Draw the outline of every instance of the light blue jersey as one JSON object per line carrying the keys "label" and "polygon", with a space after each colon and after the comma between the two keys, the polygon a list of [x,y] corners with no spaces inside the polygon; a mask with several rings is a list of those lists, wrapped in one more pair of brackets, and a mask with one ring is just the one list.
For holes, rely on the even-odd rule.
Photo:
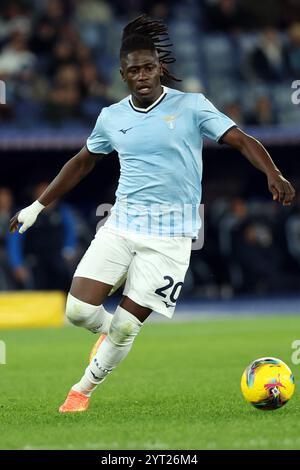
{"label": "light blue jersey", "polygon": [[118,151],[120,163],[120,176],[116,196],[116,201],[106,224],[113,227],[151,235],[166,236],[183,236],[196,238],[201,224],[198,212],[201,199],[202,159],[203,137],[218,141],[231,128],[235,126],[234,122],[219,111],[201,93],[185,93],[169,88],[163,87],[163,93],[152,105],[145,109],[137,108],[130,97],[103,109],[99,116],[94,129],[87,141],[87,148],[91,153],[108,154],[114,150]]}

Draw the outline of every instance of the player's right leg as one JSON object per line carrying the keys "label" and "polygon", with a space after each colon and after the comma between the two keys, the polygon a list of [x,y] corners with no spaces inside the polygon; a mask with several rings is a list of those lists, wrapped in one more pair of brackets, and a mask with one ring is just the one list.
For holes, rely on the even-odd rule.
{"label": "player's right leg", "polygon": [[113,288],[123,278],[127,271],[133,255],[128,244],[124,238],[102,227],[98,232],[79,264],[75,272],[70,292],[67,299],[66,308],[66,315],[69,321],[77,326],[83,327],[95,333],[107,333],[111,324],[112,315],[106,311],[102,304]]}
{"label": "player's right leg", "polygon": [[112,320],[108,335],[101,344],[92,361],[86,369],[84,374],[79,382],[73,385],[65,401],[59,409],[60,413],[67,413],[82,412],[88,409],[90,396],[95,390],[105,379],[108,374],[119,365],[119,364],[128,354],[136,337],[140,331],[144,321],[151,313],[151,309],[137,304],[129,298],[125,297],[117,308]]}

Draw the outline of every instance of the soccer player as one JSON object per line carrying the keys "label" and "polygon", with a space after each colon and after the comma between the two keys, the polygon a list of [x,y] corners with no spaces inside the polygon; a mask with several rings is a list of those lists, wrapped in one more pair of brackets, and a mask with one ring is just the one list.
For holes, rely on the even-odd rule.
{"label": "soccer player", "polygon": [[[269,189],[274,199],[285,205],[291,204],[295,193],[293,187],[282,175],[263,146],[258,141],[242,132],[232,120],[217,110],[201,93],[184,93],[163,85],[174,78],[167,69],[167,64],[175,61],[165,41],[168,37],[167,26],[142,14],[124,28],[120,53],[122,79],[126,82],[131,94],[119,102],[102,110],[85,147],[65,165],[41,196],[31,205],[22,210],[11,219],[10,231],[16,230],[21,222],[20,234],[33,225],[38,215],[45,207],[72,189],[94,168],[97,161],[114,150],[118,152],[121,169],[115,204],[105,225],[99,229],[76,270],[66,304],[66,315],[72,323],[99,334],[101,343],[80,381],[73,386],[59,412],[84,412],[88,407],[91,394],[106,377],[127,355],[144,322],[153,310],[170,318],[173,314],[189,263],[192,239],[197,236],[200,225],[198,210],[201,198],[202,154],[203,137],[207,137],[217,142],[228,144],[237,149],[256,167],[266,174]],[[112,288],[120,283],[127,277],[122,299],[113,316],[102,305]]]}

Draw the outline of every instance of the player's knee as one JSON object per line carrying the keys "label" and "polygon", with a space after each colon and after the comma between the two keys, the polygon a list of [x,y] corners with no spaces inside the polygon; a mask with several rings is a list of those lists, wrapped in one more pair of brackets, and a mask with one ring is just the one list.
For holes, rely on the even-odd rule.
{"label": "player's knee", "polygon": [[66,311],[65,309],[66,316],[69,321],[76,326],[86,326],[86,323],[90,318],[93,314],[93,311],[95,311],[99,308],[96,306],[92,306],[76,298],[69,293],[66,304]]}
{"label": "player's knee", "polygon": [[120,347],[124,347],[132,343],[139,332],[141,328],[142,324],[136,317],[129,312],[119,306],[116,312],[113,317],[110,327],[108,336],[111,342],[116,346]]}

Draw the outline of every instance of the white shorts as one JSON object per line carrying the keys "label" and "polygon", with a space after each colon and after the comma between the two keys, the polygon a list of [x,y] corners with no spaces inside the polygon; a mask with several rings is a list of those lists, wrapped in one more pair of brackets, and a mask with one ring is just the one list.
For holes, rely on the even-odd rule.
{"label": "white shorts", "polygon": [[83,277],[99,281],[114,286],[127,272],[127,277],[123,294],[141,306],[149,308],[170,318],[173,316],[177,300],[182,287],[189,264],[192,239],[187,237],[162,237],[142,235],[131,232],[120,232],[112,228],[103,226],[98,231],[75,271],[74,277]]}

